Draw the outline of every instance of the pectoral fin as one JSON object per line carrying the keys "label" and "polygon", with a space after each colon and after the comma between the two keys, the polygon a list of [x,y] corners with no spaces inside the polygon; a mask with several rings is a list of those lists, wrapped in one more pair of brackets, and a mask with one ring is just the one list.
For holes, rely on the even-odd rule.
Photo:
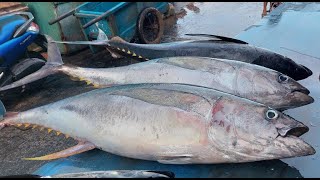
{"label": "pectoral fin", "polygon": [[95,145],[89,142],[79,142],[77,145],[61,151],[51,154],[39,157],[29,158],[22,158],[25,160],[50,160],[62,158],[68,157],[74,155],[91,150],[95,148]]}
{"label": "pectoral fin", "polygon": [[190,154],[184,154],[182,155],[175,155],[171,156],[169,155],[165,156],[161,156],[157,161],[160,163],[165,164],[190,164],[192,159],[194,156]]}

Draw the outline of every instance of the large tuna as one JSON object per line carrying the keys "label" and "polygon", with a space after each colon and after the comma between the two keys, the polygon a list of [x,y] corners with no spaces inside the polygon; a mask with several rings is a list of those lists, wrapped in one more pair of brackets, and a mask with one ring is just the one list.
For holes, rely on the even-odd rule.
{"label": "large tuna", "polygon": [[238,40],[221,36],[201,34],[188,34],[195,36],[202,36],[218,38],[221,40],[199,40],[181,41],[168,43],[154,44],[141,44],[129,43],[123,40],[119,37],[115,37],[108,41],[85,41],[63,42],[58,43],[80,44],[105,45],[108,51],[110,51],[115,57],[120,56],[135,58],[142,61],[158,58],[180,56],[195,56],[228,59],[250,63],[266,67],[277,71],[287,75],[296,80],[304,79],[312,75],[312,71],[306,67],[293,61],[292,59],[266,49],[251,45],[245,42]]}
{"label": "large tuna", "polygon": [[194,163],[238,163],[310,155],[316,153],[313,148],[298,137],[308,131],[308,127],[288,116],[264,105],[242,98],[208,88],[177,84],[138,84],[136,85],[125,85],[94,90],[86,93],[64,99],[57,102],[22,112],[12,113],[7,113],[0,124],[0,128],[11,125],[42,126],[71,136],[79,140],[79,144],[63,151],[41,157],[26,159],[33,160],[49,160],[68,156],[96,148],[118,155],[132,158],[157,161],[161,163],[183,164]]}
{"label": "large tuna", "polygon": [[314,102],[313,98],[308,96],[309,90],[291,78],[276,71],[260,66],[237,61],[203,57],[174,57],[157,59],[122,67],[112,68],[86,68],[64,65],[63,64],[59,50],[55,43],[49,41],[48,62],[42,69],[26,77],[7,86],[0,88],[0,92],[26,84],[54,73],[63,73],[72,77],[72,79],[84,80],[93,84],[97,87],[102,87],[121,84],[156,83],[177,83],[190,84],[207,87],[229,93],[265,104],[276,109],[282,110],[301,106]]}

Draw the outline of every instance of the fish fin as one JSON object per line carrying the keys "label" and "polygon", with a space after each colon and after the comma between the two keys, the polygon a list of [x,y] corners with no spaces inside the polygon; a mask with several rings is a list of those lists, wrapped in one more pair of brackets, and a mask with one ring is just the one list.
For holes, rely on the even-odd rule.
{"label": "fish fin", "polygon": [[[48,56],[47,61],[44,66],[43,66],[37,71],[27,76],[23,77],[23,78],[8,85],[4,86],[0,88],[0,91],[3,95],[4,91],[15,88],[17,88],[21,87],[23,92],[25,88],[25,85],[44,78],[48,76],[59,72],[59,68],[63,65],[63,63],[60,51],[56,43],[52,42],[53,40],[50,36],[46,35],[45,36],[47,39],[48,44],[47,51]],[[37,60],[44,61],[42,60],[37,58],[33,58],[32,59]],[[10,93],[12,92],[7,92]]]}
{"label": "fish fin", "polygon": [[124,57],[120,55],[111,49],[107,47],[106,46],[107,51],[109,51],[112,57],[115,58],[121,58]]}
{"label": "fish fin", "polygon": [[51,36],[45,35],[46,39],[47,39],[48,45],[47,52],[48,50],[47,54],[48,52],[48,58],[47,62],[44,67],[48,66],[57,65],[62,65],[63,63],[60,50],[59,49],[56,43],[52,42],[54,41]]}
{"label": "fish fin", "polygon": [[127,42],[123,39],[118,36],[114,36],[116,37],[112,37],[110,41],[122,43],[129,43]]}
{"label": "fish fin", "polygon": [[182,155],[175,155],[171,156],[169,155],[165,156],[161,156],[160,159],[156,160],[160,163],[165,164],[188,164],[192,163],[190,161],[194,156],[190,154],[184,154]]}
{"label": "fish fin", "polygon": [[96,148],[95,145],[89,142],[79,142],[77,145],[61,151],[51,154],[39,157],[29,158],[22,158],[25,160],[52,160],[61,158],[65,158],[74,155],[91,150],[95,148]]}
{"label": "fish fin", "polygon": [[247,42],[240,40],[228,37],[216,35],[204,34],[186,34],[184,35],[191,36],[196,36],[203,37],[216,38],[221,40],[224,41],[236,43],[243,44],[248,44]]}

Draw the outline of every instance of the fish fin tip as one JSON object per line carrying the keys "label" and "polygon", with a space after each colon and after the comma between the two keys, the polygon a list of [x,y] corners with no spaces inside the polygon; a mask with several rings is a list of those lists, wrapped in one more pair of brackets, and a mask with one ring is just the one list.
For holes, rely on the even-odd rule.
{"label": "fish fin tip", "polygon": [[191,160],[194,156],[190,154],[184,154],[180,155],[167,155],[159,157],[158,162],[164,164],[187,164],[191,163]]}
{"label": "fish fin tip", "polygon": [[248,44],[247,42],[237,39],[224,36],[215,35],[209,34],[186,34],[184,35],[191,36],[196,36],[203,37],[214,38],[219,39],[223,41],[231,42],[241,44]]}

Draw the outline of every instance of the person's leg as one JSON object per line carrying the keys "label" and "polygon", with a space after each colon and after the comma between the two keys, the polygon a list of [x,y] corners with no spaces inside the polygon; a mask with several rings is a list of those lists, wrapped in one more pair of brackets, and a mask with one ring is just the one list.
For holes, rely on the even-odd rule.
{"label": "person's leg", "polygon": [[266,11],[267,7],[267,3],[269,2],[263,2],[263,9],[262,16],[263,18],[266,14],[267,16],[267,9]]}

